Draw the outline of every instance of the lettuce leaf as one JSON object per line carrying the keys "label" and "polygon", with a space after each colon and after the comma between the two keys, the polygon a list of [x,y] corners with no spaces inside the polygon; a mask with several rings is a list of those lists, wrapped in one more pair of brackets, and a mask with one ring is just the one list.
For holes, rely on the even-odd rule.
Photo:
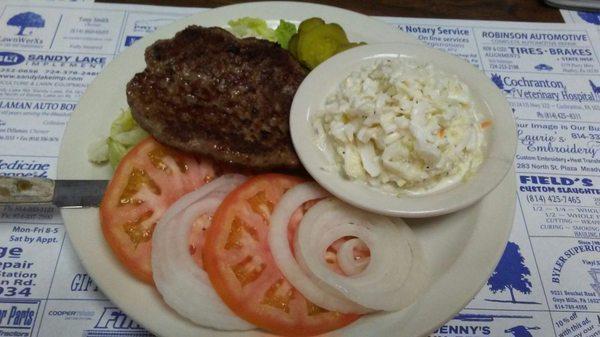
{"label": "lettuce leaf", "polygon": [[292,23],[284,20],[280,20],[279,26],[275,30],[275,36],[278,42],[283,49],[288,49],[289,41],[293,35],[297,32],[296,26]]}
{"label": "lettuce leaf", "polygon": [[124,110],[121,110],[121,114],[112,122],[110,131],[110,135],[113,136],[120,133],[124,132],[129,131],[136,127],[137,125],[131,114],[131,112],[128,108]]}
{"label": "lettuce leaf", "polygon": [[109,162],[113,169],[117,166],[121,159],[125,156],[129,149],[129,148],[122,144],[116,141],[109,137],[107,140],[108,148],[108,158]]}
{"label": "lettuce leaf", "polygon": [[278,27],[274,30],[270,28],[265,20],[259,18],[249,17],[244,17],[239,19],[229,21],[228,24],[232,33],[238,37],[242,38],[247,37],[254,37],[266,39],[273,42],[276,42],[285,49],[287,49],[289,41],[296,32],[296,26],[292,23],[284,20],[280,20]]}
{"label": "lettuce leaf", "polygon": [[88,160],[95,163],[100,164],[104,163],[108,161],[113,168],[115,168],[128,151],[149,135],[140,127],[137,124],[133,118],[130,109],[122,110],[120,115],[112,122],[110,130],[110,136],[104,140],[91,144],[88,150]]}
{"label": "lettuce leaf", "polygon": [[249,17],[245,17],[235,20],[230,20],[228,23],[231,28],[231,30],[236,36],[241,37],[258,37],[266,39],[273,42],[276,42],[276,38],[274,30],[268,27],[267,23],[264,19]]}

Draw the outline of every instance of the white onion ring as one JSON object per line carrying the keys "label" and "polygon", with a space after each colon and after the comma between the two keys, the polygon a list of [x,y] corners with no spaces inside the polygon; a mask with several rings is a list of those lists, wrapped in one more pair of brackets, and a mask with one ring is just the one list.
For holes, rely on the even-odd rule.
{"label": "white onion ring", "polygon": [[222,176],[192,192],[182,197],[169,208],[155,228],[152,239],[152,262],[153,278],[157,289],[167,304],[181,315],[198,324],[223,330],[248,330],[255,327],[238,317],[223,303],[213,288],[205,271],[197,266],[189,251],[189,235],[195,220],[203,214],[212,215],[229,192],[246,180],[244,176],[231,174]]}
{"label": "white onion ring", "polygon": [[365,258],[357,260],[354,255],[354,249],[363,249],[365,250],[369,248],[362,241],[357,238],[353,238],[341,244],[337,253],[337,260],[340,268],[345,274],[349,276],[353,276],[358,274],[363,271],[365,267],[369,264],[370,257]]}
{"label": "white onion ring", "polygon": [[[423,253],[412,231],[402,220],[398,219],[393,222],[388,218],[358,210],[337,200],[327,199],[319,202],[307,211],[302,219],[295,240],[295,255],[298,262],[311,279],[328,292],[332,291],[362,306],[376,310],[395,311],[406,307],[416,300],[417,296],[424,291],[430,280]],[[324,255],[328,247],[336,240],[346,236],[358,237],[370,250],[370,262],[363,271],[350,277],[338,274],[328,267]]]}
{"label": "white onion ring", "polygon": [[298,264],[292,253],[288,239],[288,225],[293,213],[303,204],[308,201],[325,197],[330,195],[315,183],[303,183],[296,186],[286,192],[276,205],[270,219],[271,221],[268,237],[270,249],[273,257],[278,267],[287,280],[304,296],[310,301],[323,308],[344,313],[365,313],[371,311],[338,295],[334,292],[324,290],[306,274]]}

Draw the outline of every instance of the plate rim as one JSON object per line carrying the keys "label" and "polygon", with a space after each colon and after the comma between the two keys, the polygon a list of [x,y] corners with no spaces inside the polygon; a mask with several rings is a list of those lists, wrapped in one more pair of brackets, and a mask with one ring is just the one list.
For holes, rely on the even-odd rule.
{"label": "plate rim", "polygon": [[[72,210],[62,209],[61,213],[64,220],[66,231],[70,238],[72,245],[86,270],[92,277],[108,299],[116,305],[130,317],[150,331],[157,334],[164,333],[169,336],[169,330],[165,330],[146,316],[143,306],[146,301],[142,299],[137,304],[143,310],[134,310],[129,306],[130,298],[120,297],[109,277],[101,275],[101,271],[94,267],[94,262],[91,257],[95,253],[89,251],[85,246],[87,242],[85,235],[78,238],[79,233],[87,229],[76,227],[86,222],[77,218],[84,216],[83,220],[90,220],[96,223],[96,228],[91,228],[94,233],[100,232],[97,209]],[[424,320],[416,320],[415,324],[421,324],[417,335],[426,335],[451,318],[464,307],[481,288],[499,259],[503,251],[514,221],[514,210],[516,198],[516,185],[514,168],[492,194],[496,194],[497,190],[502,190],[504,199],[500,198],[507,206],[509,213],[508,217],[505,217],[506,225],[498,228],[500,232],[495,239],[502,238],[501,244],[498,245],[496,251],[485,250],[487,271],[485,276],[477,287],[470,287],[460,304],[455,303],[453,310],[446,310],[443,318],[439,317],[424,324]],[[180,19],[173,23],[159,29],[148,37],[137,42],[119,55],[115,60],[123,55],[134,55],[134,48],[140,49],[149,44],[149,41],[159,38],[184,23],[200,19],[205,16],[220,14],[227,11],[276,6],[282,6],[287,11],[293,11],[292,7],[317,10],[338,11],[346,15],[361,16],[363,20],[376,23],[380,25],[388,25],[380,21],[362,14],[335,7],[317,4],[289,2],[256,2],[221,7],[199,13]],[[64,140],[69,138],[63,137],[58,162],[57,174],[59,178],[69,178],[78,177],[78,174],[86,174],[65,171],[64,167],[72,163],[72,157],[73,153]],[[224,336],[246,336],[247,332],[226,332],[197,327],[209,336],[219,335]],[[90,85],[79,101],[88,101],[87,95],[99,86],[99,79],[107,77],[101,73]],[[390,32],[395,31],[392,35],[400,40],[399,36],[413,43],[419,43],[414,39],[390,26],[387,28]],[[331,333],[334,335],[341,335],[350,331],[354,324],[346,328]],[[384,335],[398,335],[397,326],[391,326],[389,331]],[[71,118],[65,130],[65,136],[74,128]],[[123,269],[112,255],[111,267]],[[406,310],[410,313],[419,312],[419,308],[415,304]],[[100,246],[110,251],[102,236]],[[453,263],[457,264],[464,254],[463,250],[460,255]],[[79,104],[73,114],[81,114]],[[404,310],[393,316],[406,316]],[[147,293],[153,291],[158,296],[155,290],[141,289]],[[103,73],[107,71],[111,65],[109,64]],[[507,193],[513,196],[506,199]],[[471,207],[479,207],[480,203]],[[266,335],[261,330],[260,335]],[[95,175],[101,171],[94,171]],[[114,110],[113,115],[119,112]],[[358,321],[366,320],[371,318],[366,318]],[[444,274],[440,279],[448,275]],[[485,199],[490,198],[489,194]],[[476,226],[476,230],[481,226]]]}

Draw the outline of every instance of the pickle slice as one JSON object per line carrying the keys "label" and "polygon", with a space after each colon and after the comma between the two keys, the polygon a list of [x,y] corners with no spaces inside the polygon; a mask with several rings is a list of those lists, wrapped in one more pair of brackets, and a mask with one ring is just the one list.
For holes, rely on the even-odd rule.
{"label": "pickle slice", "polygon": [[297,49],[298,43],[299,35],[300,34],[296,33],[290,39],[288,43],[288,50],[297,60],[298,58]]}
{"label": "pickle slice", "polygon": [[312,17],[314,18],[307,19],[301,22],[298,28],[298,33],[307,32],[312,29],[318,26],[323,25],[325,24],[324,20],[320,18],[316,17]]}
{"label": "pickle slice", "polygon": [[293,35],[289,42],[288,49],[293,56],[301,62],[303,66],[312,69],[332,56],[340,52],[356,46],[364,44],[364,42],[356,43],[349,42],[347,35],[343,28],[338,23],[326,23],[320,18],[314,17],[301,22],[298,28],[298,32]]}
{"label": "pickle slice", "polygon": [[332,56],[336,53],[340,45],[348,44],[349,42],[343,29],[338,24],[323,24],[307,31],[305,30],[300,32],[297,47],[297,55],[300,62],[311,69],[315,68],[316,66]]}

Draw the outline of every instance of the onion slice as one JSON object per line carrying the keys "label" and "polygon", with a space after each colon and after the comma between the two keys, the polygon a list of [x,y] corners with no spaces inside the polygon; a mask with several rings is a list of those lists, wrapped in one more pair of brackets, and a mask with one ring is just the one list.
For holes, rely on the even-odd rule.
{"label": "onion slice", "polygon": [[[332,292],[364,307],[376,310],[394,311],[402,309],[413,303],[429,284],[430,278],[423,252],[412,230],[400,219],[392,220],[386,217],[359,210],[334,199],[329,198],[319,202],[307,211],[300,223],[295,239],[295,257],[302,268],[321,289],[326,289],[328,293]],[[360,272],[351,276],[340,275],[329,268],[324,258],[326,250],[334,241],[347,236],[355,237],[367,246],[370,252],[369,264]]]}
{"label": "onion slice", "polygon": [[332,291],[326,291],[316,282],[311,279],[299,265],[293,255],[288,238],[288,227],[293,213],[307,201],[323,198],[330,195],[315,183],[304,183],[296,186],[285,193],[275,207],[270,219],[271,221],[268,237],[270,250],[275,261],[278,267],[288,281],[304,296],[310,301],[319,306],[326,309],[343,313],[365,313],[371,311],[346,299]]}
{"label": "onion slice", "polygon": [[354,250],[357,249],[367,250],[369,248],[362,241],[357,238],[353,238],[341,244],[339,249],[337,253],[337,259],[340,269],[347,275],[352,276],[358,274],[363,271],[370,261],[370,257],[366,257],[359,260],[355,258]]}
{"label": "onion slice", "polygon": [[192,192],[182,197],[169,208],[155,228],[152,239],[152,260],[153,278],[157,289],[167,304],[182,316],[187,318],[193,322],[205,326],[225,330],[253,330],[254,326],[238,317],[223,303],[213,288],[205,271],[197,266],[189,250],[189,236],[194,222],[202,215],[212,216],[215,211],[229,192],[246,180],[244,176],[231,174],[222,176]]}

